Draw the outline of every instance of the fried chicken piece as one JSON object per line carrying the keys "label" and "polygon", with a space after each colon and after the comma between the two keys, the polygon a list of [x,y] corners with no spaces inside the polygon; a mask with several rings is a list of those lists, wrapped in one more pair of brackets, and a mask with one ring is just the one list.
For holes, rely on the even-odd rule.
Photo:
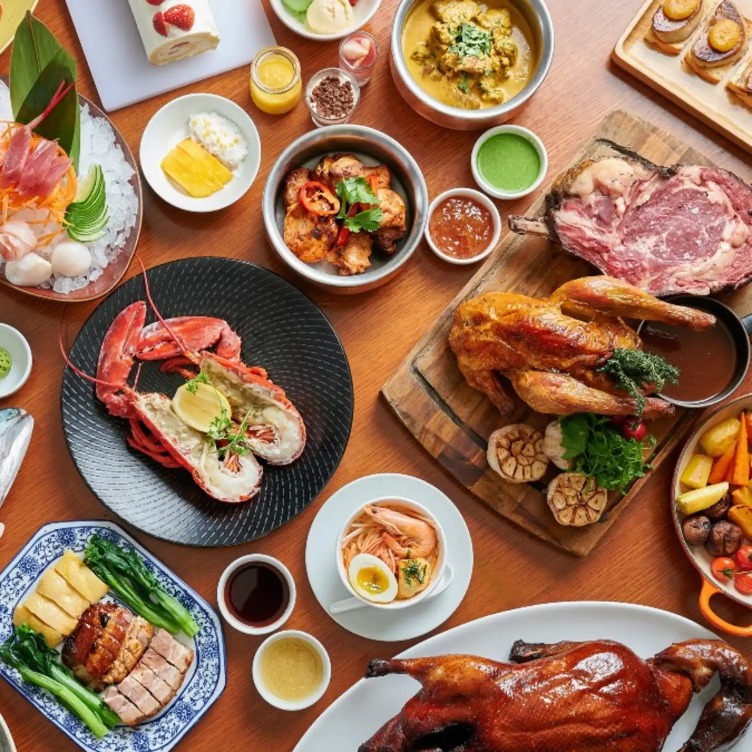
{"label": "fried chicken piece", "polygon": [[310,169],[303,167],[291,171],[285,178],[284,201],[286,209],[298,204],[299,200],[300,188],[312,179]]}
{"label": "fried chicken piece", "polygon": [[335,156],[334,160],[329,167],[328,174],[328,179],[331,185],[336,186],[336,184],[348,178],[363,177],[364,173],[364,165],[358,158],[351,154],[340,154]]}
{"label": "fried chicken piece", "polygon": [[374,248],[390,255],[396,251],[396,243],[406,234],[406,207],[402,198],[394,191],[388,188],[379,188],[377,195],[383,215],[379,229],[374,234]]}
{"label": "fried chicken piece", "polygon": [[335,160],[333,156],[326,155],[321,159],[312,172],[312,179],[320,181],[329,184],[329,169],[331,165]]}
{"label": "fried chicken piece", "polygon": [[337,238],[338,229],[334,216],[320,216],[310,213],[301,204],[297,203],[288,209],[284,219],[283,238],[286,245],[300,260],[306,263],[314,263],[324,260]]}
{"label": "fried chicken piece", "polygon": [[384,164],[380,164],[375,166],[365,166],[363,169],[363,177],[368,178],[375,177],[377,181],[377,189],[389,189],[391,182],[391,173],[388,167]]}
{"label": "fried chicken piece", "polygon": [[457,27],[470,21],[481,13],[481,6],[474,0],[438,0],[431,5],[433,11],[439,20],[453,27]]}
{"label": "fried chicken piece", "polygon": [[364,231],[357,233],[351,233],[344,247],[332,249],[326,257],[329,262],[338,267],[338,273],[343,276],[347,276],[362,273],[371,265],[370,258],[372,250],[372,236]]}

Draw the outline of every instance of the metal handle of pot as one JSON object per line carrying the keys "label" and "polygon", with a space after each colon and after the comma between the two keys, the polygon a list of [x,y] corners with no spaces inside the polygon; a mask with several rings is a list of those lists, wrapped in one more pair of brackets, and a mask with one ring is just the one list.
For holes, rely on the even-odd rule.
{"label": "metal handle of pot", "polygon": [[703,583],[699,598],[699,605],[700,611],[705,618],[716,630],[740,637],[752,637],[752,625],[748,627],[742,627],[734,625],[724,620],[713,611],[710,604],[712,597],[716,595],[723,595],[723,592],[708,580],[703,577]]}

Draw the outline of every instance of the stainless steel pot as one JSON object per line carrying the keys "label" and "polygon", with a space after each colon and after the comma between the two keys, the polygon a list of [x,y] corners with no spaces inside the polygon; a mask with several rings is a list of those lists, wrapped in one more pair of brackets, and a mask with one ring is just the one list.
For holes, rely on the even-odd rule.
{"label": "stainless steel pot", "polygon": [[528,22],[534,37],[534,45],[538,53],[538,58],[534,73],[527,85],[518,95],[498,106],[486,109],[471,110],[445,105],[427,94],[412,76],[407,68],[402,43],[403,28],[408,15],[414,6],[423,0],[401,0],[393,21],[391,39],[390,67],[396,86],[407,103],[419,114],[438,125],[458,130],[472,130],[489,128],[509,120],[523,107],[543,83],[553,59],[554,49],[554,29],[552,20],[544,0],[513,0],[513,4]]}

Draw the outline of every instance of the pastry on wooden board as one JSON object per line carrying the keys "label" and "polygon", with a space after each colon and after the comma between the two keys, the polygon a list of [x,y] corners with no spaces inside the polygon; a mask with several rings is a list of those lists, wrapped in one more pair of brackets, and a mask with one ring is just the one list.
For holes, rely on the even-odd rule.
{"label": "pastry on wooden board", "polygon": [[736,5],[730,0],[723,0],[715,9],[706,21],[701,32],[694,41],[691,48],[684,57],[684,61],[688,68],[710,83],[717,84],[745,54],[748,46],[749,26],[750,22],[743,16]]}
{"label": "pastry on wooden board", "polygon": [[748,60],[742,63],[727,82],[726,87],[731,93],[747,107],[752,109],[752,60]]}
{"label": "pastry on wooden board", "polygon": [[656,10],[652,18],[651,25],[644,40],[667,55],[679,55],[692,35],[700,25],[713,6],[711,0],[665,0]]}

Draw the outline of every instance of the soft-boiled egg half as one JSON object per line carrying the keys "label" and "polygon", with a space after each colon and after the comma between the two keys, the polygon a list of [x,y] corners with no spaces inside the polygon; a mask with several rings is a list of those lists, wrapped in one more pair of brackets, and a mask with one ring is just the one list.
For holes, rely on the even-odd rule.
{"label": "soft-boiled egg half", "polygon": [[350,583],[357,594],[374,603],[388,603],[396,599],[398,591],[398,585],[395,575],[382,560],[372,554],[358,554],[351,561],[348,572]]}

